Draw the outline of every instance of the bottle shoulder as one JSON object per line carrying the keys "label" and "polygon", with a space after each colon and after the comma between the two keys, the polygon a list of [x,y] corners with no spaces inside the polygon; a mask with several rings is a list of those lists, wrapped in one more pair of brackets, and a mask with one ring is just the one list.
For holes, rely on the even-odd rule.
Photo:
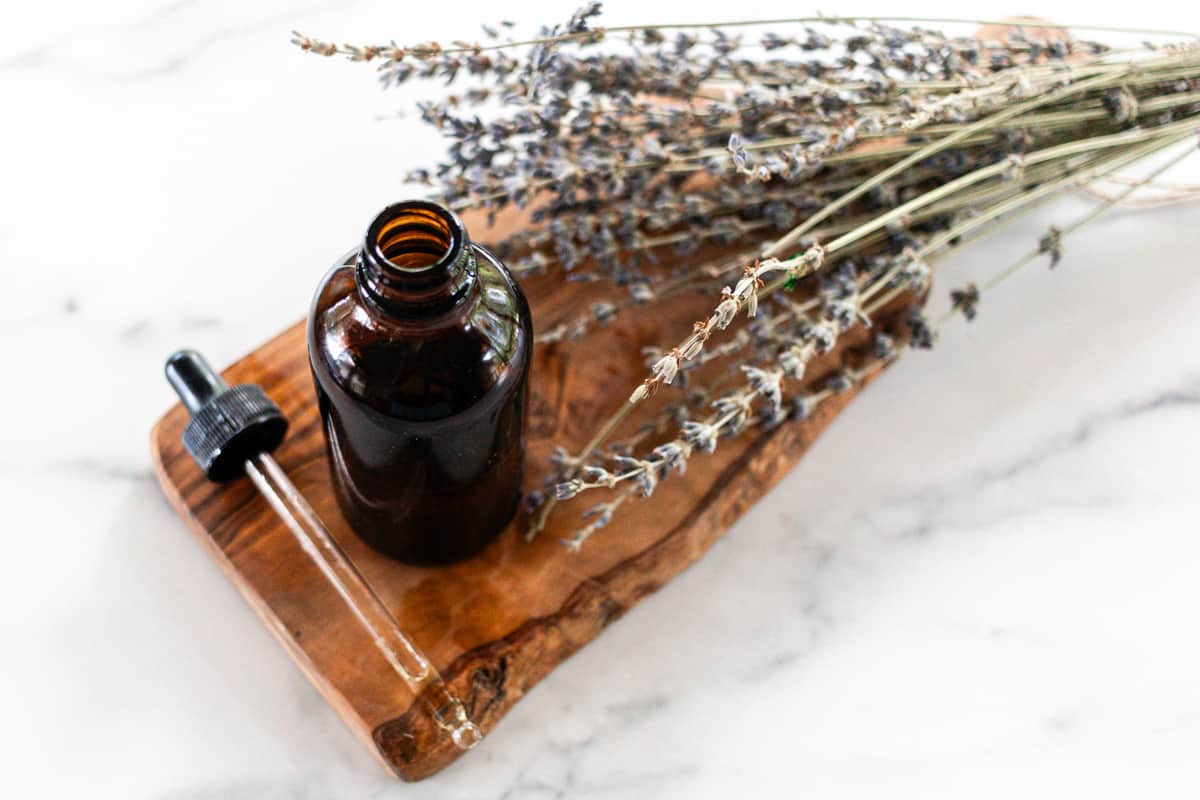
{"label": "bottle shoulder", "polygon": [[491,406],[522,386],[532,346],[532,326],[527,301],[514,279],[486,249],[475,246],[477,264],[470,289],[454,308],[430,318],[402,319],[382,312],[358,292],[352,255],[336,263],[318,286],[309,314],[307,335],[310,358],[315,376],[326,391],[343,394],[385,416],[406,421],[433,421]]}

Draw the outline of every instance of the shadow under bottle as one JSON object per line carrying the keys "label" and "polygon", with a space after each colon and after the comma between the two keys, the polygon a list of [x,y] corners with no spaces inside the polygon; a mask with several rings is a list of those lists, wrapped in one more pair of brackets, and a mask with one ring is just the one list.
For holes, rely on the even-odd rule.
{"label": "shadow under bottle", "polygon": [[408,563],[426,565],[454,563],[478,553],[501,532],[517,508],[523,471],[528,372],[532,342],[531,318],[525,296],[501,263],[485,249],[472,243],[459,217],[439,204],[416,201],[388,206],[370,225],[363,245],[333,266],[318,288],[308,320],[308,346],[336,497],[355,533],[380,552]]}

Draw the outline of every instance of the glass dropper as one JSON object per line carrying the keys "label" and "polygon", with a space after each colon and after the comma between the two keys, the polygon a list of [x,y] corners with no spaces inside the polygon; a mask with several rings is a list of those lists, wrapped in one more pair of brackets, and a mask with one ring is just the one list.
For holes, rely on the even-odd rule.
{"label": "glass dropper", "polygon": [[432,665],[406,634],[321,521],[297,487],[270,454],[282,440],[288,424],[281,411],[259,387],[249,383],[230,388],[199,353],[182,349],[167,360],[165,370],[167,378],[192,417],[183,435],[184,445],[211,481],[228,482],[244,473],[287,527],[305,554],[311,559],[359,621],[378,650],[457,747],[466,750],[475,746],[484,735]]}

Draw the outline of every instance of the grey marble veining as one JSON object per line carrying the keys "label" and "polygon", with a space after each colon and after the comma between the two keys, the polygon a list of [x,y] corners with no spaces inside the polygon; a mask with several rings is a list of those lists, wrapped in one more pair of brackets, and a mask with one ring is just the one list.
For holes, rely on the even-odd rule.
{"label": "grey marble veining", "polygon": [[[439,142],[412,121],[377,121],[421,93],[379,93],[368,68],[303,57],[287,45],[290,28],[347,40],[474,37],[476,20],[545,21],[559,12],[465,1],[446,9],[373,2],[167,0],[57,1],[6,8],[0,39],[0,284],[5,301],[0,337],[5,366],[0,484],[5,563],[0,612],[9,643],[0,684],[4,796],[154,798],[533,798],[1194,796],[1200,787],[1200,647],[1191,616],[1200,603],[1200,341],[1199,208],[1115,213],[1066,245],[1063,263],[1052,272],[1038,264],[984,300],[976,323],[947,328],[935,352],[907,355],[842,416],[793,473],[698,564],[624,618],[532,692],[475,752],[429,782],[405,787],[387,779],[281,651],[165,505],[150,474],[147,431],[172,400],[160,372],[165,355],[186,344],[224,364],[301,316],[325,266],[357,238],[372,212],[396,197],[405,167],[437,158]],[[940,266],[939,291],[993,273],[1043,232],[1091,207],[1084,197],[1055,204]],[[729,19],[729,8],[705,1],[667,9],[612,2],[608,20]],[[1120,24],[1135,12],[1051,1],[1038,14]],[[1139,3],[1137,23],[1200,28],[1195,9]],[[953,3],[917,2],[910,13],[963,13]],[[1195,163],[1173,178],[1200,181]]]}

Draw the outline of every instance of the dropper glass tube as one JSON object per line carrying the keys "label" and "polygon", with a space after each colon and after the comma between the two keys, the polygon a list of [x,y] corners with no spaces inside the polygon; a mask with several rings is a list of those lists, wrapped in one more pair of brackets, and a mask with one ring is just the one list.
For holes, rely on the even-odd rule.
{"label": "dropper glass tube", "polygon": [[463,749],[471,749],[482,737],[482,732],[468,717],[462,703],[452,695],[441,676],[403,632],[398,623],[328,531],[303,496],[270,454],[260,453],[244,462],[245,471],[258,490],[289,529],[301,547],[337,591],[372,638],[376,647],[430,713],[437,724],[449,733],[455,745]]}
{"label": "dropper glass tube", "polygon": [[231,388],[196,351],[182,350],[167,360],[166,376],[192,417],[183,435],[184,445],[211,481],[226,481],[244,472],[295,538],[298,544],[349,607],[379,651],[440,728],[448,733],[455,746],[465,750],[474,747],[484,735],[423,653],[416,647],[270,453],[282,441],[287,425],[281,411],[259,387],[246,384]]}

